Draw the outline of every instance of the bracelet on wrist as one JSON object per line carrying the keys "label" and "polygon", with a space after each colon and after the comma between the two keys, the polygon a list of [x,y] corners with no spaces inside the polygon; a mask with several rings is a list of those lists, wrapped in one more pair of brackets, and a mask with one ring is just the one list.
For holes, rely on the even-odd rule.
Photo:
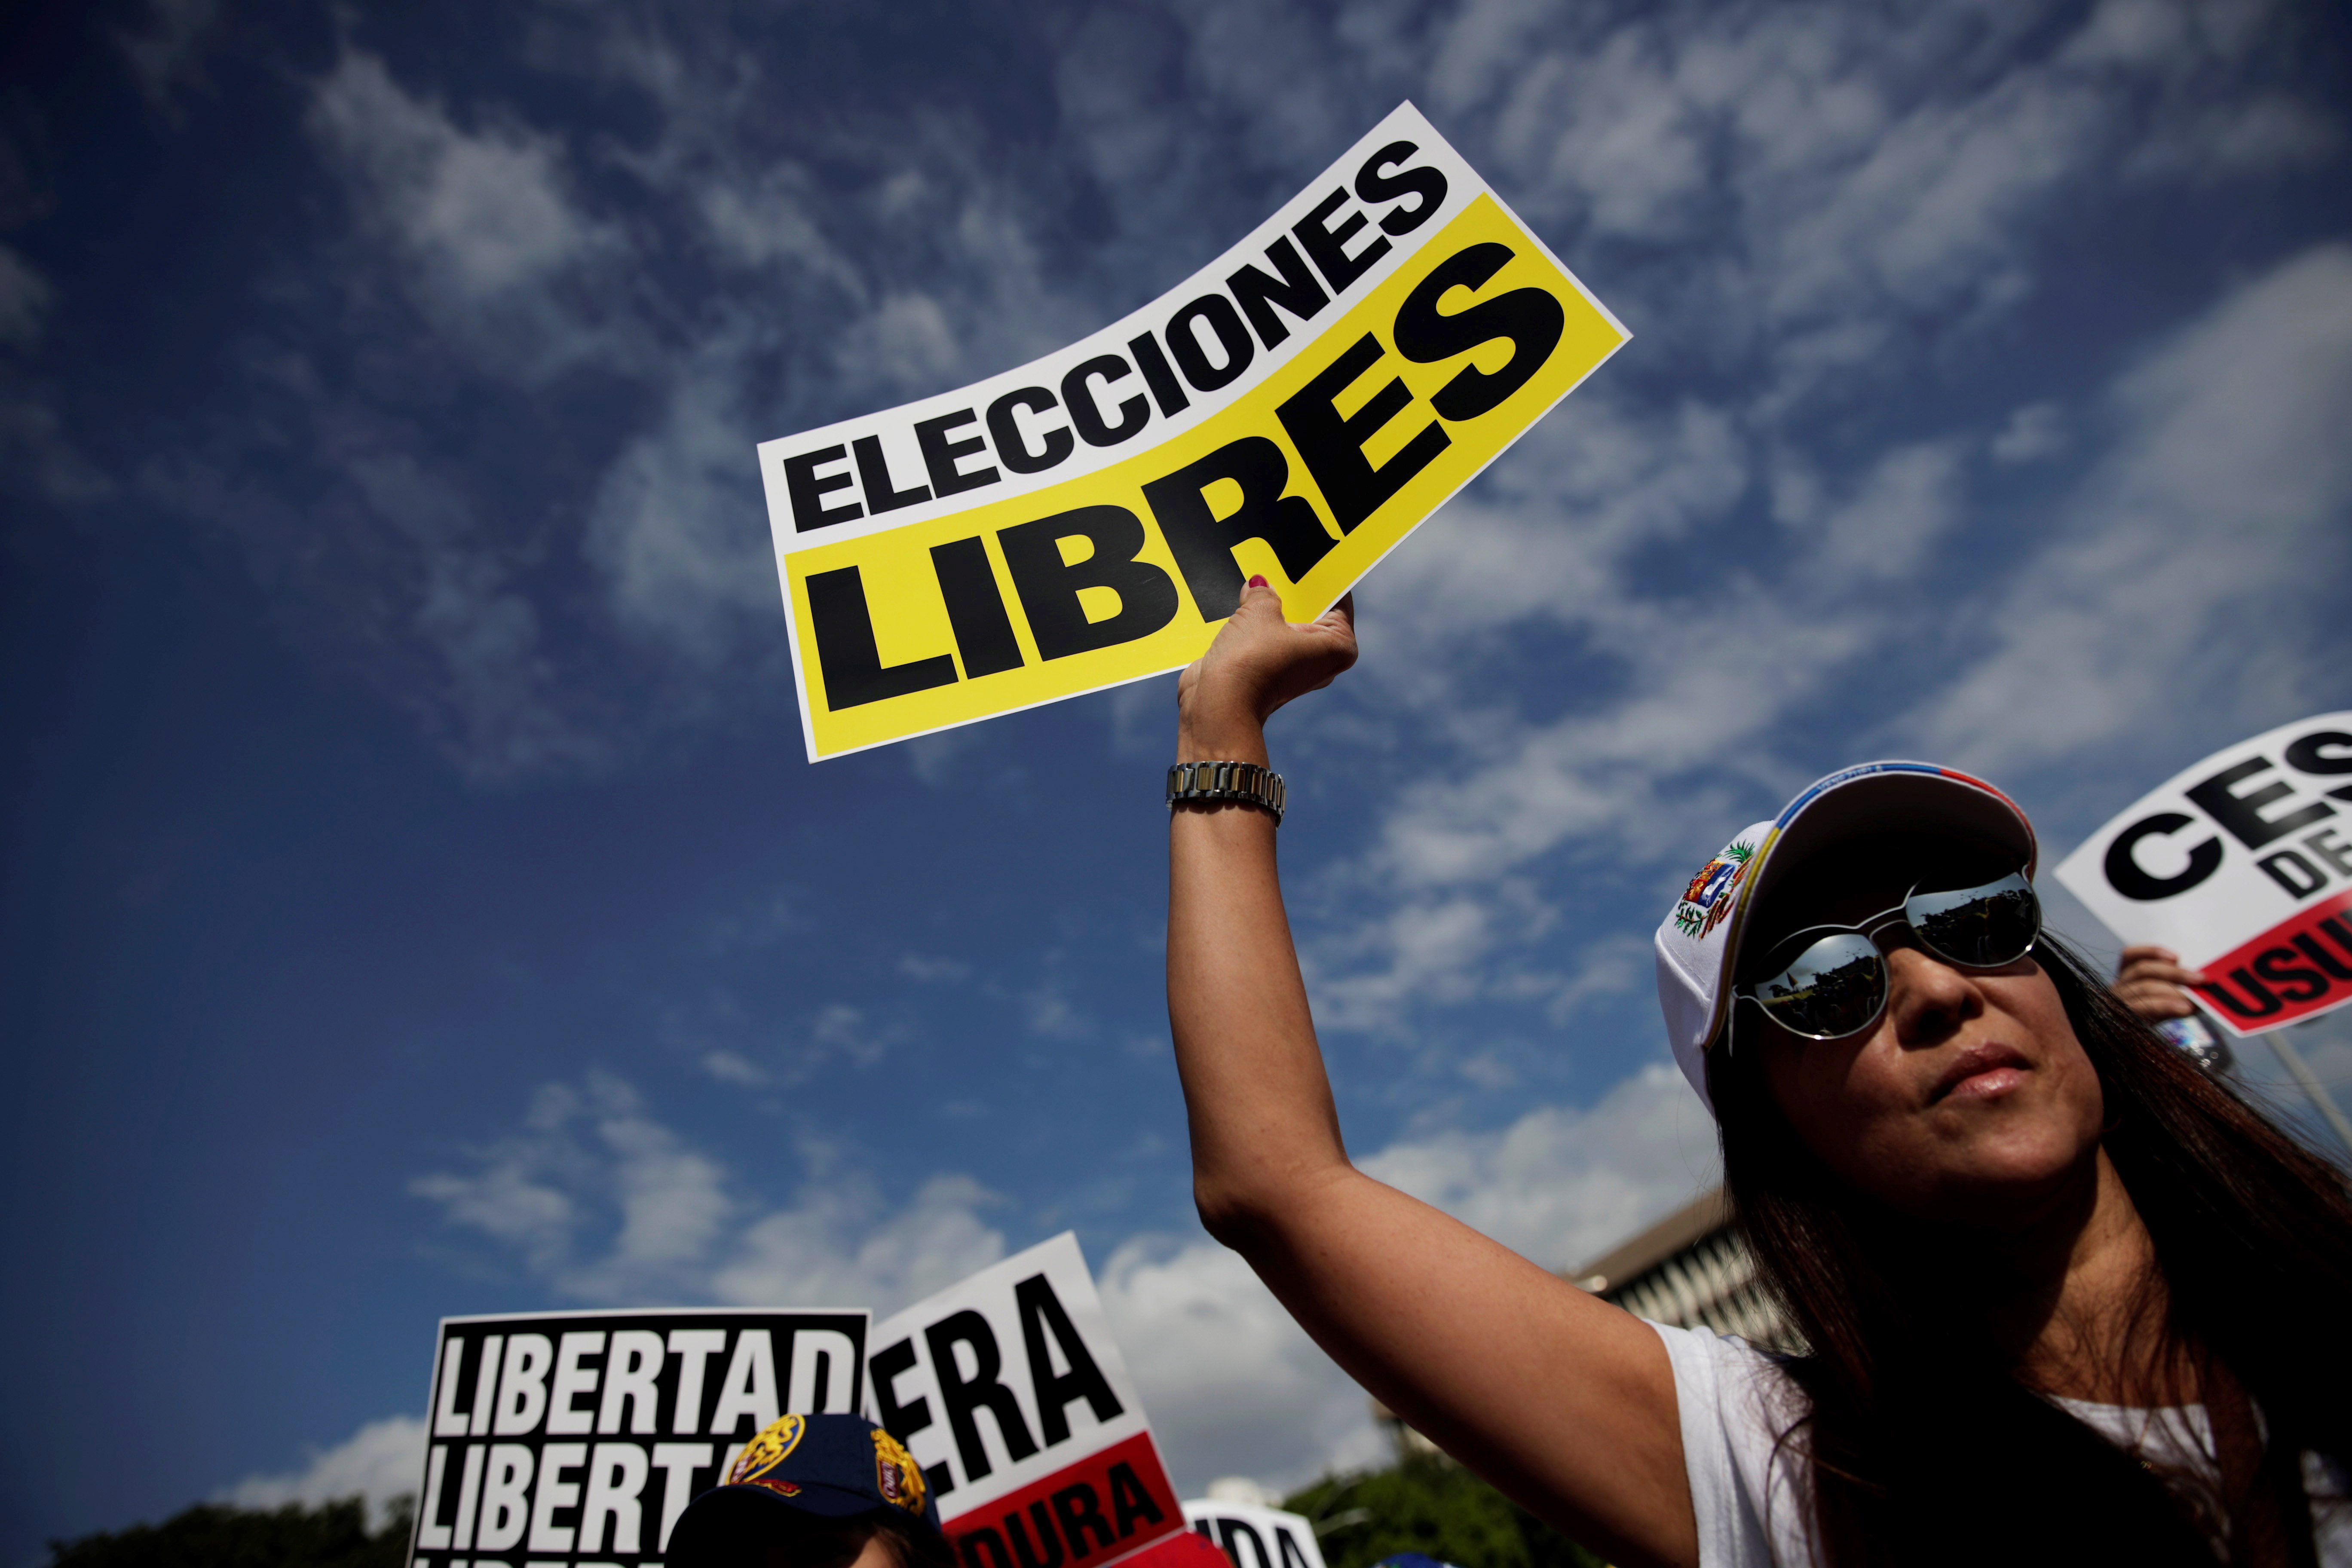
{"label": "bracelet on wrist", "polygon": [[1167,803],[1171,809],[1181,804],[1230,802],[1252,805],[1269,814],[1278,827],[1285,813],[1286,788],[1282,775],[1258,764],[1231,761],[1207,761],[1172,764],[1168,773]]}

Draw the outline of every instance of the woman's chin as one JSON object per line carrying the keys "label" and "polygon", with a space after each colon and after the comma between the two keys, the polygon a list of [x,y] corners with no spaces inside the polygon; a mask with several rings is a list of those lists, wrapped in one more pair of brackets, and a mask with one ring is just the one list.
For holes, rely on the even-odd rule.
{"label": "woman's chin", "polygon": [[1938,1141],[1902,1156],[1888,1152],[1880,1169],[1895,1173],[1894,1181],[1857,1184],[1877,1188],[1880,1198],[1899,1211],[1935,1222],[2006,1229],[2030,1222],[2075,1186],[2095,1182],[2096,1139],[2085,1142],[2072,1128],[2018,1120],[2009,1124],[1973,1128],[1973,1136]]}

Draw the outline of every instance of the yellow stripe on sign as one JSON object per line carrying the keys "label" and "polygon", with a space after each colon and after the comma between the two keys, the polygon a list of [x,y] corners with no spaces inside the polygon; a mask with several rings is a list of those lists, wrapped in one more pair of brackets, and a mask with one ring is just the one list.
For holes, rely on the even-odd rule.
{"label": "yellow stripe on sign", "polygon": [[1360,303],[1247,395],[1200,426],[1111,468],[1003,502],[788,555],[788,589],[809,696],[814,754],[833,755],[1181,668],[1205,648],[1253,573],[1276,585],[1292,620],[1311,619],[1621,344],[1623,335],[1489,196],[1482,195]]}

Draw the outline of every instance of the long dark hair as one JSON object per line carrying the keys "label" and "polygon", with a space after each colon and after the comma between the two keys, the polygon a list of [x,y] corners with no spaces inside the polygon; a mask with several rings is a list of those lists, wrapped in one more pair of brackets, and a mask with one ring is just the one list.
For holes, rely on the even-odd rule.
{"label": "long dark hair", "polygon": [[[1811,1460],[1815,1515],[1826,1560],[1841,1568],[1898,1563],[2214,1563],[2208,1529],[2162,1477],[2023,1386],[1991,1335],[1981,1239],[1898,1215],[1847,1186],[1797,1136],[1773,1100],[1760,1065],[1765,1042],[1744,1026],[1738,1051],[1710,1050],[1707,1079],[1719,1122],[1726,1184],[1763,1280],[1808,1348],[1788,1364],[1811,1409],[1782,1438]],[[2121,1005],[2081,957],[2046,934],[2034,952],[2102,1085],[2107,1124],[2103,1143],[2150,1234],[2162,1278],[2148,1291],[2166,1343],[2200,1360],[2208,1389],[2242,1386],[2268,1428],[2257,1485],[2287,1521],[2281,1544],[2247,1547],[2233,1529],[2233,1554],[2308,1563],[2314,1552],[2300,1479],[2300,1452],[2352,1458],[2352,1202],[2341,1173],[2194,1063]],[[2254,1512],[2244,1495],[2216,1500],[2235,1517]]]}

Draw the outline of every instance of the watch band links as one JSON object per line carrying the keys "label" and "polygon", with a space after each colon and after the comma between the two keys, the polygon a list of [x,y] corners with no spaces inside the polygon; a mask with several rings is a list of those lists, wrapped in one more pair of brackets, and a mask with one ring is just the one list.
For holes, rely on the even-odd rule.
{"label": "watch band links", "polygon": [[1235,802],[1256,806],[1271,815],[1278,827],[1284,815],[1287,791],[1282,775],[1256,764],[1229,761],[1206,761],[1174,764],[1169,769],[1167,802],[1171,808],[1186,802]]}

